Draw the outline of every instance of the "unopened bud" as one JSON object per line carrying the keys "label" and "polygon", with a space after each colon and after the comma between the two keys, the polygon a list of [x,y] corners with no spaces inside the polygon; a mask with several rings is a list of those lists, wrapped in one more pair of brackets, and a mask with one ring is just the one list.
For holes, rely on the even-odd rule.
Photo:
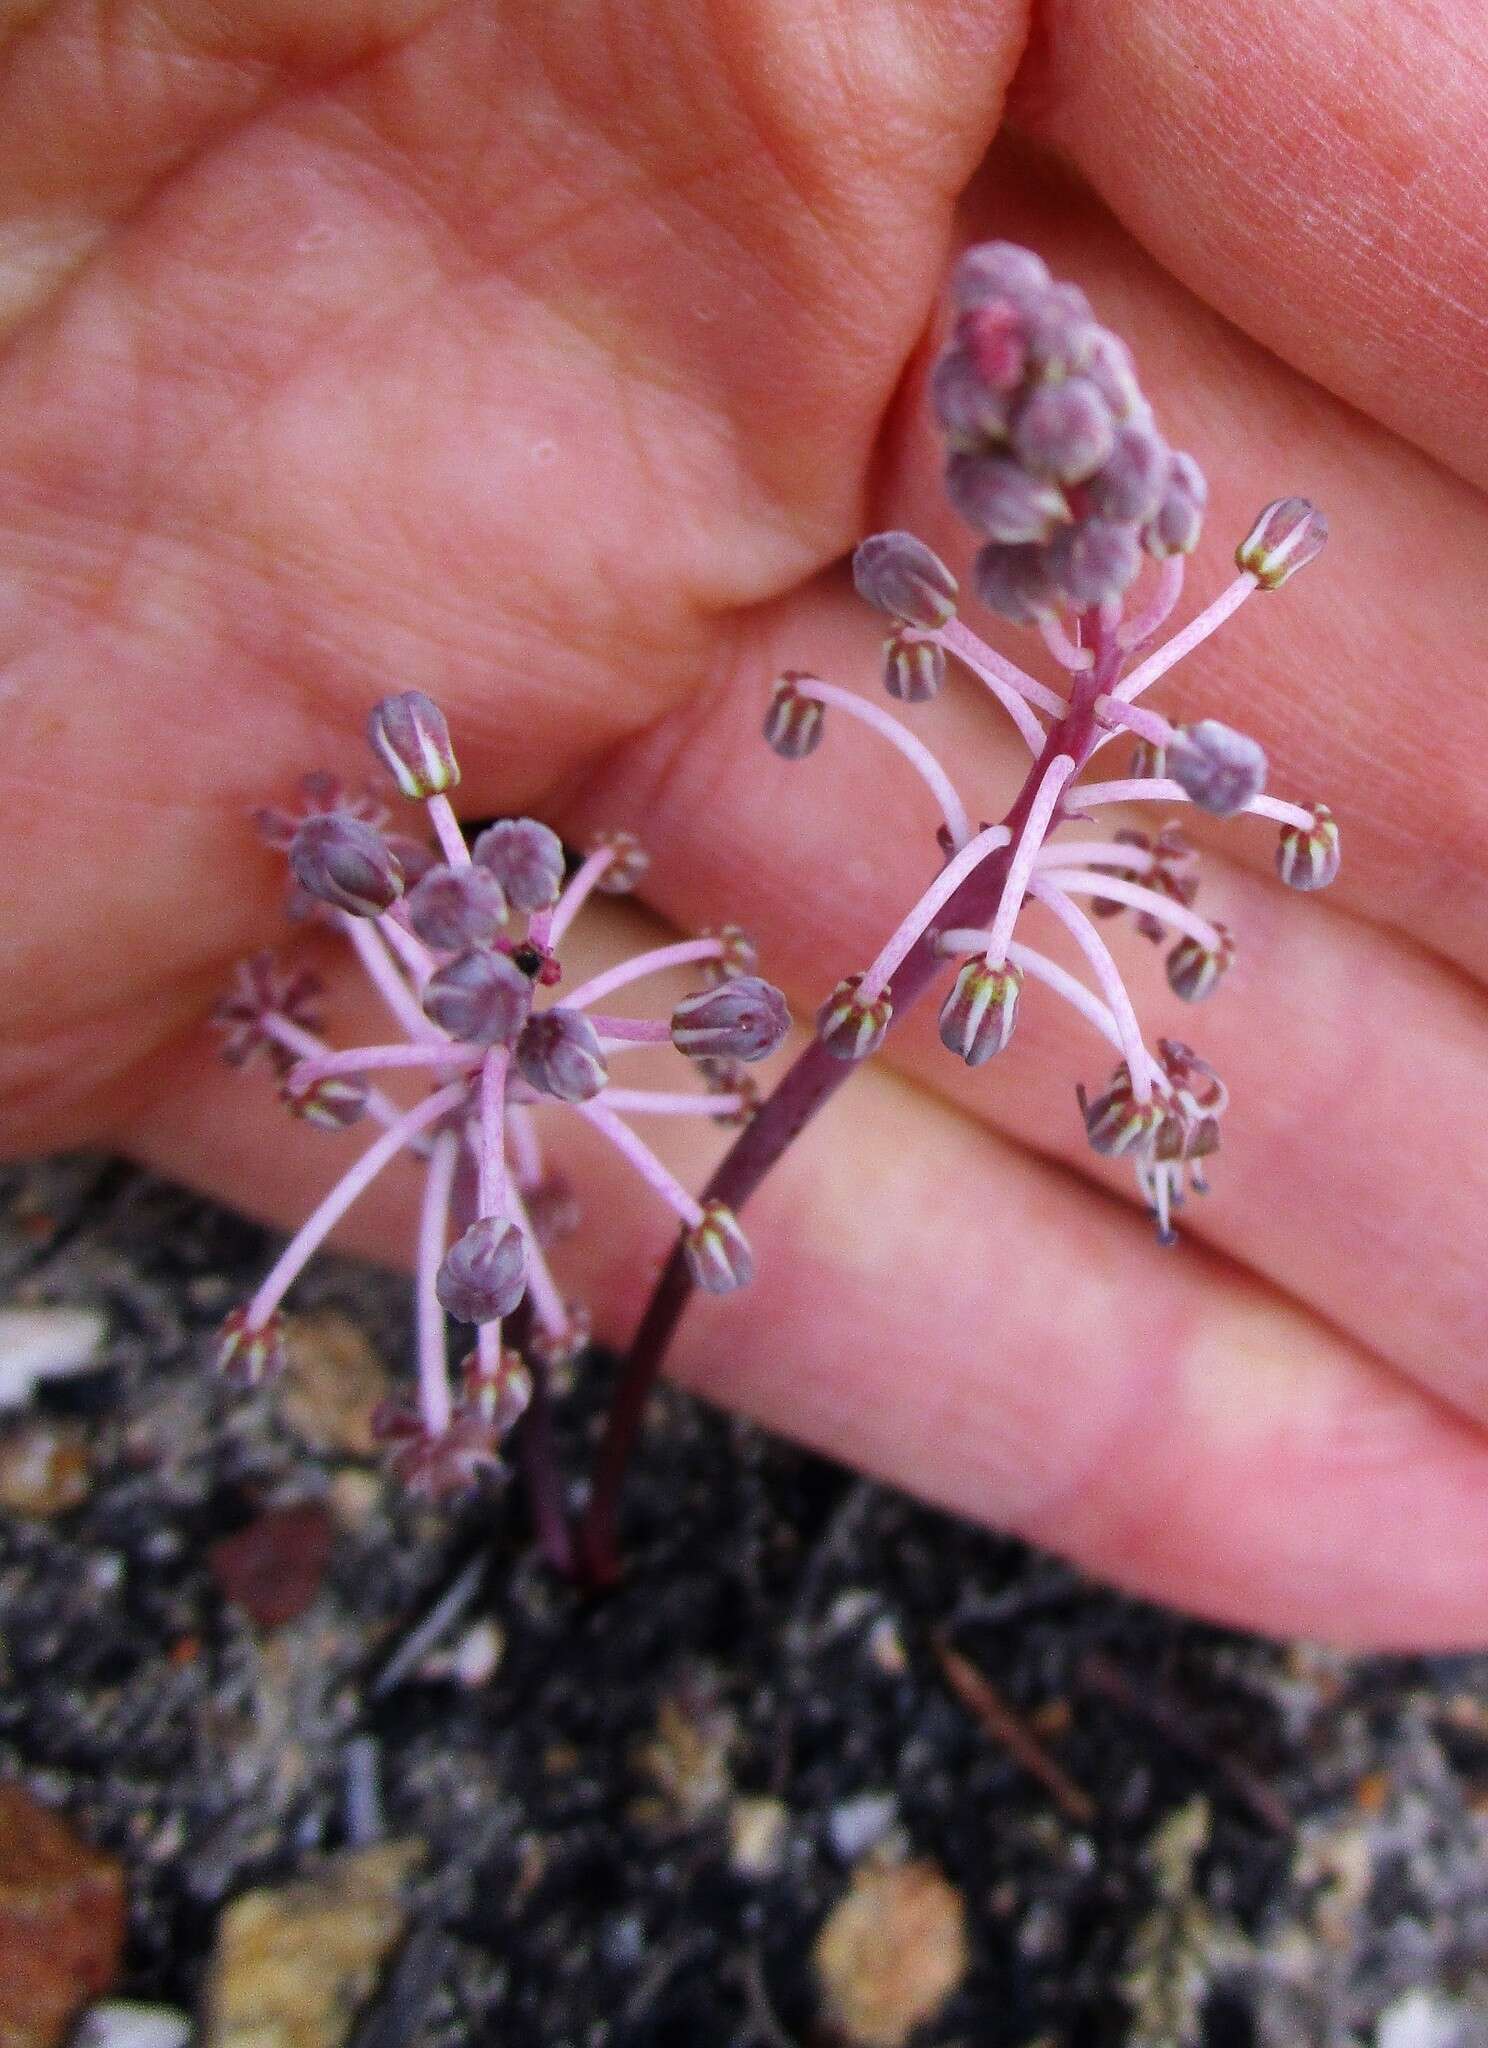
{"label": "unopened bud", "polygon": [[1028,304],[1026,315],[1029,363],[1037,374],[1053,382],[1084,370],[1102,330],[1094,320],[1088,299],[1078,287],[1068,283],[1056,283]]}
{"label": "unopened bud", "polygon": [[883,1042],[892,1017],[892,1005],[885,994],[864,1000],[857,992],[864,976],[854,973],[840,981],[818,1013],[816,1022],[817,1034],[827,1051],[843,1061],[859,1061],[876,1052]]}
{"label": "unopened bud", "polygon": [[510,1314],[522,1300],[526,1287],[526,1254],[520,1230],[498,1217],[485,1217],[474,1222],[448,1250],[436,1274],[435,1291],[442,1306],[454,1319],[475,1324],[499,1320]]}
{"label": "unopened bud", "polygon": [[1060,597],[1051,576],[1047,550],[1036,545],[1014,546],[993,543],[981,549],[974,563],[973,578],[978,595],[990,608],[1016,624],[1031,625],[1057,618]]}
{"label": "unopened bud", "polygon": [[561,893],[566,868],[562,843],[549,827],[530,817],[500,820],[479,835],[472,849],[472,860],[496,878],[513,910],[529,916],[553,907]]}
{"label": "unopened bud", "polygon": [[757,976],[742,976],[684,998],[671,1015],[671,1037],[678,1050],[692,1058],[731,1059],[753,1062],[764,1058],[778,1047],[789,1027],[789,1011],[779,988]]}
{"label": "unopened bud", "polygon": [[1116,421],[1123,423],[1145,424],[1150,416],[1139,385],[1131,352],[1120,338],[1107,329],[1097,328],[1088,341],[1081,373],[1097,387]]}
{"label": "unopened bud", "polygon": [[763,729],[766,742],[781,757],[788,760],[800,759],[811,753],[820,742],[824,727],[824,707],[818,700],[803,694],[800,685],[812,681],[810,677],[798,672],[787,672],[775,684]]}
{"label": "unopened bud", "polygon": [[931,406],[952,447],[972,448],[1005,440],[1009,417],[1010,391],[990,385],[967,346],[950,348],[935,365],[930,382]]}
{"label": "unopened bud", "polygon": [[439,951],[454,951],[469,947],[490,945],[506,920],[506,898],[497,877],[484,867],[472,864],[457,868],[441,865],[433,866],[410,891],[405,904],[413,931],[426,944]]}
{"label": "unopened bud", "polygon": [[965,960],[940,1012],[939,1031],[942,1043],[971,1067],[979,1067],[1006,1047],[1015,1026],[1023,975],[1015,965],[993,966],[980,956]]}
{"label": "unopened bud", "polygon": [[694,1283],[705,1292],[722,1296],[749,1284],[754,1276],[753,1254],[732,1210],[716,1199],[703,1202],[701,1222],[684,1232],[681,1245]]}
{"label": "unopened bud", "polygon": [[1154,1096],[1145,1103],[1138,1103],[1132,1089],[1128,1069],[1122,1064],[1105,1093],[1089,1101],[1082,1085],[1075,1090],[1091,1148],[1101,1156],[1120,1157],[1150,1149],[1165,1114],[1164,1104]]}
{"label": "unopened bud", "polygon": [[1267,775],[1267,756],[1256,741],[1215,720],[1207,719],[1179,730],[1178,738],[1167,748],[1167,771],[1198,807],[1222,818],[1236,814],[1264,789]]}
{"label": "unopened bud", "polygon": [[336,1074],[321,1076],[305,1084],[297,1081],[295,1071],[291,1070],[280,1086],[281,1100],[297,1118],[316,1128],[335,1131],[352,1127],[367,1113],[370,1091],[365,1078],[354,1074]]}
{"label": "unopened bud", "polygon": [[1044,541],[1058,523],[1068,517],[1068,504],[1054,482],[1033,475],[1006,456],[976,453],[954,453],[946,466],[946,489],[952,503],[970,525],[992,541],[1011,545]]}
{"label": "unopened bud", "polygon": [[1082,484],[1104,466],[1115,447],[1115,428],[1109,408],[1094,382],[1074,375],[1057,383],[1038,386],[1023,405],[1013,423],[1012,445],[1026,469],[1066,485]]}
{"label": "unopened bud", "polygon": [[411,799],[427,799],[458,784],[460,773],[443,713],[430,697],[417,690],[386,697],[375,707],[369,719],[368,734],[373,747],[388,768],[402,794]]}
{"label": "unopened bud", "polygon": [[908,625],[928,630],[941,628],[956,615],[958,587],[955,577],[934,552],[910,533],[897,531],[871,535],[856,548],[852,560],[853,580],[858,593],[867,603]]}
{"label": "unopened bud", "polygon": [[572,1104],[587,1101],[602,1090],[610,1077],[593,1024],[581,1011],[555,1006],[529,1017],[517,1041],[514,1058],[517,1071],[534,1089]]}
{"label": "unopened bud", "polygon": [[1073,606],[1083,610],[1121,597],[1134,581],[1141,567],[1138,537],[1130,526],[1093,516],[1059,529],[1047,548],[1048,569],[1056,585]]}
{"label": "unopened bud", "polygon": [[1273,502],[1264,509],[1236,551],[1237,567],[1254,575],[1262,589],[1276,589],[1319,554],[1327,541],[1329,529],[1325,515],[1309,501],[1301,498],[1287,498]]}
{"label": "unopened bud", "polygon": [[946,661],[943,649],[937,642],[911,635],[891,634],[884,643],[884,681],[887,694],[899,702],[916,703],[931,701],[939,692],[946,676]]}
{"label": "unopened bud", "polygon": [[425,985],[422,1001],[425,1013],[453,1037],[467,1043],[488,1046],[513,1044],[527,1019],[531,1005],[532,983],[514,962],[501,953],[479,948],[460,954],[437,969]]}
{"label": "unopened bud", "polygon": [[1182,935],[1166,957],[1166,973],[1170,986],[1179,997],[1188,1002],[1199,1002],[1212,992],[1234,958],[1234,941],[1224,925],[1215,926],[1220,945],[1212,949],[1192,935]]}
{"label": "unopened bud", "polygon": [[1169,469],[1169,451],[1159,435],[1147,424],[1131,424],[1118,428],[1110,455],[1088,482],[1087,500],[1090,511],[1102,518],[1143,525],[1155,519],[1165,499]]}
{"label": "unopened bud", "polygon": [[1000,299],[1020,300],[1035,297],[1048,290],[1052,282],[1046,263],[1032,251],[1008,241],[993,241],[969,247],[956,265],[951,288],[954,304],[963,311]]}
{"label": "unopened bud", "polygon": [[354,916],[374,917],[387,910],[403,891],[403,873],[380,831],[347,812],[334,812],[310,817],[297,828],[289,849],[290,864],[300,885],[319,900]]}
{"label": "unopened bud", "polygon": [[599,892],[618,895],[631,892],[644,876],[650,866],[650,857],[634,833],[622,829],[597,834],[591,842],[591,852],[607,846],[613,850],[613,857],[595,885]]}
{"label": "unopened bud", "polygon": [[1176,451],[1170,458],[1167,480],[1157,511],[1143,531],[1141,543],[1148,554],[1158,561],[1176,554],[1193,553],[1200,537],[1207,500],[1207,481],[1191,455]]}
{"label": "unopened bud", "polygon": [[256,1325],[249,1325],[247,1308],[241,1305],[225,1318],[216,1335],[212,1353],[213,1366],[230,1384],[243,1389],[255,1388],[279,1377],[287,1366],[288,1358],[283,1319],[276,1311]]}
{"label": "unopened bud", "polygon": [[1338,875],[1341,859],[1339,829],[1329,808],[1324,805],[1314,805],[1312,826],[1306,830],[1290,824],[1282,826],[1276,857],[1277,873],[1287,886],[1302,891],[1312,891],[1328,886]]}

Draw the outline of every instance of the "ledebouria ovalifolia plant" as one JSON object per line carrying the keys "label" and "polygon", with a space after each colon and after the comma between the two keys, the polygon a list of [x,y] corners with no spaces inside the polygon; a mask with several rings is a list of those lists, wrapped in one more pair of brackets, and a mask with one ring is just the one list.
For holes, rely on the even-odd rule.
{"label": "ledebouria ovalifolia plant", "polygon": [[[425,694],[411,691],[377,705],[369,737],[404,797],[425,804],[435,843],[389,831],[383,807],[320,774],[306,778],[299,812],[259,812],[264,836],[286,852],[296,882],[292,907],[339,925],[400,1036],[388,1043],[333,1051],[316,1032],[314,976],[281,970],[267,953],[244,963],[216,1015],[230,1063],[266,1062],[292,1114],[332,1131],[365,1121],[383,1126],[296,1233],[250,1301],[227,1317],[216,1360],[229,1379],[253,1386],[274,1375],[286,1361],[281,1302],[304,1266],[357,1198],[401,1154],[421,1161],[425,1183],[416,1240],[417,1397],[385,1407],[373,1421],[395,1473],[414,1491],[435,1497],[461,1490],[498,1464],[499,1445],[524,1414],[535,1513],[550,1556],[570,1561],[561,1494],[545,1434],[545,1374],[581,1346],[585,1325],[556,1286],[545,1251],[574,1215],[565,1187],[546,1171],[535,1110],[558,1106],[585,1120],[623,1156],[643,1187],[678,1216],[689,1280],[720,1295],[749,1282],[753,1258],[735,1218],[718,1199],[694,1200],[631,1126],[632,1117],[702,1115],[733,1123],[748,1115],[754,1095],[744,1066],[773,1051],[789,1025],[784,997],[753,973],[753,947],[737,927],[641,953],[545,1000],[562,981],[561,943],[590,893],[630,890],[646,865],[637,842],[625,833],[602,838],[568,879],[561,841],[534,818],[503,819],[468,844],[446,794],[460,777],[443,714]],[[670,1043],[693,1062],[705,1088],[674,1092],[612,1083],[610,1060],[637,1046]],[[703,985],[661,1020],[614,1012],[608,1002],[641,978],[678,967],[699,969]],[[368,1077],[395,1071],[419,1080],[425,1092],[401,1108]],[[453,1377],[447,1354],[447,1318],[472,1330],[471,1350]]]}
{"label": "ledebouria ovalifolia plant", "polygon": [[[1108,1081],[1092,1096],[1075,1094],[1094,1151],[1129,1161],[1164,1242],[1172,1241],[1172,1214],[1217,1148],[1228,1093],[1212,1066],[1182,1042],[1145,1040],[1135,1006],[1095,920],[1129,909],[1148,938],[1169,943],[1166,976],[1178,996],[1195,1002],[1213,992],[1234,954],[1230,933],[1196,911],[1197,856],[1171,820],[1150,829],[1142,810],[1191,804],[1220,817],[1255,815],[1280,825],[1279,878],[1302,891],[1325,887],[1339,870],[1339,832],[1328,809],[1268,796],[1266,755],[1254,740],[1210,717],[1178,728],[1139,700],[1258,590],[1275,590],[1319,554],[1328,533],[1322,513],[1300,497],[1269,504],[1236,549],[1236,577],[1182,631],[1147,651],[1182,595],[1186,559],[1199,541],[1208,491],[1197,463],[1162,439],[1124,343],[1094,320],[1087,298],[1026,249],[994,242],[968,251],[954,275],[951,336],[932,373],[931,401],[947,447],[947,495],[981,540],[971,576],[977,596],[1000,617],[1038,631],[1065,680],[1053,689],[986,645],[960,618],[958,581],[931,550],[907,532],[880,533],[860,545],[852,563],[858,593],[891,620],[882,677],[890,698],[914,707],[937,696],[952,659],[990,693],[1027,745],[1032,765],[1002,822],[976,830],[948,772],[903,720],[861,696],[806,673],[787,673],[776,686],[763,724],[766,741],[785,760],[800,761],[821,743],[829,714],[854,718],[896,749],[939,804],[941,869],[868,965],[839,982],[818,1013],[815,1038],[742,1133],[705,1192],[737,1212],[803,1126],[919,999],[943,985],[939,1035],[948,1052],[976,1068],[1007,1049],[1030,978],[1071,1004],[1117,1056]],[[614,1574],[616,1494],[645,1398],[692,1286],[685,1256],[674,1253],[638,1329],[616,1396],[583,1534],[587,1566],[598,1579]],[[1085,980],[1042,950],[1040,927],[1065,931],[1088,971]],[[1118,740],[1133,745],[1125,773],[1090,774],[1094,758]],[[1101,825],[1099,815],[1114,808],[1144,822]]]}

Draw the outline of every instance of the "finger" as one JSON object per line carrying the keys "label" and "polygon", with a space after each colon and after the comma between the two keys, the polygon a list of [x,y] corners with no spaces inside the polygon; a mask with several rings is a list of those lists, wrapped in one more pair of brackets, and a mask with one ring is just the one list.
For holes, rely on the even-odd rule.
{"label": "finger", "polygon": [[[854,1080],[855,1102],[835,1105],[758,1197],[748,1217],[761,1277],[740,1296],[696,1301],[683,1324],[677,1364],[693,1385],[762,1421],[957,1511],[1022,1531],[1129,1587],[1236,1622],[1378,1645],[1462,1644],[1488,1629],[1488,1455],[1483,1438],[1349,1344],[1200,1250],[1177,1262],[1136,1237],[1122,1209],[873,1070]],[[133,1134],[137,1150],[242,1203],[246,1183],[287,1217],[302,1212],[329,1169],[298,1141],[279,1143],[253,1091],[206,1060],[189,1068]],[[575,1119],[557,1115],[550,1142],[578,1176],[593,1224],[563,1254],[562,1273],[594,1301],[607,1336],[627,1329],[668,1245],[669,1224],[636,1198],[628,1168],[583,1139],[568,1151]],[[362,1212],[361,1237],[387,1259],[409,1244],[414,1188],[407,1174]],[[675,1125],[657,1134],[670,1152]]]}
{"label": "finger", "polygon": [[1488,252],[1479,208],[1488,77],[1473,12],[1436,0],[1406,8],[1342,8],[1330,0],[1273,1],[1239,10],[1188,7],[1184,0],[1078,0],[1060,8],[1022,77],[1021,116],[1072,160],[1136,238],[1204,300],[1297,367],[1479,484],[1488,481],[1488,373],[1482,341],[1488,324]]}

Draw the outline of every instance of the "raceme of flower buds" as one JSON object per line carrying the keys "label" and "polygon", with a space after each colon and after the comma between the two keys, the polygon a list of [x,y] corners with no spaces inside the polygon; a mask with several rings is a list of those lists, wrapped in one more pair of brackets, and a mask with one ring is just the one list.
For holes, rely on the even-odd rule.
{"label": "raceme of flower buds", "polygon": [[596,886],[602,893],[619,895],[631,892],[644,876],[650,865],[650,857],[635,834],[627,831],[622,830],[597,834],[591,844],[591,851],[610,846],[614,856],[598,879]]}
{"label": "raceme of flower buds", "polygon": [[562,843],[555,832],[535,819],[524,817],[499,821],[478,835],[471,849],[473,861],[496,877],[511,907],[526,916],[552,908],[561,892],[566,869]]}
{"label": "raceme of flower buds", "polygon": [[824,727],[824,707],[818,700],[800,694],[799,684],[811,679],[798,672],[787,672],[775,685],[765,718],[763,730],[765,740],[777,755],[788,760],[800,759],[811,753],[821,741]]}
{"label": "raceme of flower buds", "polygon": [[358,1123],[367,1112],[370,1091],[366,1080],[354,1074],[335,1074],[323,1076],[306,1084],[298,1083],[292,1070],[281,1085],[281,1099],[296,1117],[314,1127],[327,1130],[346,1129]]}
{"label": "raceme of flower buds", "polygon": [[856,591],[870,604],[906,625],[934,631],[948,623],[956,614],[958,587],[955,577],[930,548],[909,533],[893,531],[873,535],[860,544],[851,560]]}
{"label": "raceme of flower buds", "polygon": [[407,914],[413,930],[424,943],[437,951],[454,951],[492,943],[506,921],[507,907],[504,892],[497,877],[485,867],[471,864],[456,868],[441,864],[431,867],[405,898]]}
{"label": "raceme of flower buds", "polygon": [[1178,737],[1167,749],[1167,771],[1198,807],[1222,818],[1235,815],[1266,787],[1267,757],[1257,742],[1218,721],[1206,719],[1179,730]]}
{"label": "raceme of flower buds", "polygon": [[1181,936],[1168,954],[1165,962],[1167,978],[1174,992],[1185,1001],[1196,1002],[1208,997],[1231,963],[1234,953],[1234,941],[1224,926],[1218,924],[1215,928],[1221,942],[1218,948],[1210,949],[1189,933]]}
{"label": "raceme of flower buds", "polygon": [[510,1314],[522,1300],[526,1286],[526,1256],[521,1231],[499,1218],[489,1217],[476,1220],[446,1252],[435,1278],[436,1293],[441,1304],[454,1319],[475,1324],[498,1320]]}
{"label": "raceme of flower buds", "polygon": [[582,1011],[556,1006],[530,1016],[517,1041],[514,1057],[517,1070],[530,1085],[545,1094],[573,1104],[589,1100],[607,1084],[609,1074],[594,1027]]}
{"label": "raceme of flower buds", "polygon": [[1023,975],[1016,965],[992,966],[982,957],[965,960],[940,1012],[939,1033],[942,1043],[971,1067],[978,1067],[1005,1048],[1014,1030]]}
{"label": "raceme of flower buds", "polygon": [[218,1329],[212,1355],[214,1367],[229,1383],[242,1388],[254,1388],[278,1378],[287,1366],[288,1358],[283,1318],[275,1312],[256,1326],[249,1325],[247,1307],[238,1307],[228,1314]]}
{"label": "raceme of flower buds", "polygon": [[772,984],[756,976],[741,976],[687,997],[673,1010],[670,1029],[673,1044],[691,1058],[730,1059],[752,1062],[765,1058],[780,1044],[789,1026],[789,1013],[783,994]]}
{"label": "raceme of flower buds", "polygon": [[754,1275],[753,1253],[732,1210],[716,1199],[703,1202],[701,1222],[684,1232],[681,1247],[694,1283],[704,1291],[716,1295],[730,1293],[751,1283]]}
{"label": "raceme of flower buds", "polygon": [[833,1056],[844,1061],[858,1061],[876,1052],[883,1042],[892,1017],[892,1005],[885,994],[864,1001],[857,992],[863,975],[853,974],[841,980],[818,1013],[816,1024],[818,1038]]}
{"label": "raceme of flower buds", "polygon": [[1316,558],[1326,543],[1329,530],[1325,515],[1306,499],[1288,497],[1266,506],[1236,551],[1236,565],[1254,575],[1262,588],[1277,589],[1301,568]]}
{"label": "raceme of flower buds", "polygon": [[901,702],[920,703],[931,701],[939,692],[947,675],[944,649],[936,642],[897,632],[889,636],[884,643],[884,685],[889,696]]}
{"label": "raceme of flower buds", "polygon": [[425,1014],[455,1038],[475,1045],[513,1045],[529,1015],[533,987],[527,976],[505,954],[475,947],[437,968],[424,987],[422,1001]]}
{"label": "raceme of flower buds", "polygon": [[297,829],[289,847],[290,864],[299,883],[315,898],[352,915],[373,918],[388,909],[403,892],[403,873],[381,832],[348,812],[340,811],[308,817]]}
{"label": "raceme of flower buds", "polygon": [[1340,866],[1341,854],[1339,830],[1330,809],[1324,805],[1314,805],[1312,827],[1306,830],[1290,824],[1282,826],[1276,854],[1276,868],[1281,880],[1289,887],[1302,891],[1312,891],[1328,886],[1336,877]]}
{"label": "raceme of flower buds", "polygon": [[367,731],[373,747],[387,766],[402,794],[411,799],[426,799],[454,787],[461,778],[444,715],[431,698],[416,689],[385,698],[372,710]]}

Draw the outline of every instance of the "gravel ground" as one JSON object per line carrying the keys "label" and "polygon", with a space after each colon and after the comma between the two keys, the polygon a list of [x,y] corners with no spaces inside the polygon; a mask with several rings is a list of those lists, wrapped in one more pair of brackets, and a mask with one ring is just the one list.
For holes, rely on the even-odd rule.
{"label": "gravel ground", "polygon": [[[201,1342],[270,1256],[267,1235],[194,1197],[111,1162],[68,1158],[0,1176],[0,1302],[102,1309],[108,1334],[89,1371],[48,1382],[0,1436],[11,1473],[51,1446],[52,1497],[0,1518],[0,1776],[17,1780],[125,1866],[130,1929],[116,1994],[200,2011],[228,1902],[323,1867],[327,1852],[386,1836],[416,1845],[398,1943],[351,2029],[354,2048],[493,2042],[520,2048],[767,2048],[901,2037],[918,2009],[917,2043],[989,2048],[1207,2043],[1214,2048],[1488,2048],[1488,1659],[1357,1660],[1205,1628],[1109,1594],[1027,1547],[965,1528],[672,1395],[661,1397],[630,1496],[631,1571],[616,1593],[594,1601],[557,1582],[532,1558],[515,1494],[432,1513],[392,1496],[332,1391],[349,1373],[372,1384],[407,1355],[404,1287],[349,1264],[322,1260],[298,1290],[304,1370],[300,1396],[231,1396],[201,1369]],[[591,1360],[563,1407],[571,1454],[592,1432],[608,1366]],[[868,1916],[868,1940],[820,1939],[849,1895]],[[453,1618],[422,1648],[414,1632],[446,1595]]]}

